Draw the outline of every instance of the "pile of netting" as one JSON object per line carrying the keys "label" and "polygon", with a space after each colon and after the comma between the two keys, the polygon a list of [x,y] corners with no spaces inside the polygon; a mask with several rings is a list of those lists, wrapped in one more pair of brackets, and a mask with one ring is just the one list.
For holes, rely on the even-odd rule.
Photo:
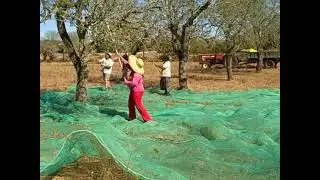
{"label": "pile of netting", "polygon": [[111,156],[122,169],[142,179],[269,179],[279,179],[280,167],[280,90],[251,90],[244,92],[207,92],[173,91],[171,96],[161,96],[157,89],[147,89],[144,98],[144,103],[154,120],[159,123],[143,123],[140,118],[134,121],[127,121],[128,113],[127,104],[129,91],[125,86],[114,86],[112,90],[106,91],[101,87],[89,88],[88,93],[89,99],[87,104],[82,104],[74,101],[75,88],[71,87],[67,92],[45,92],[40,95],[40,116],[41,138],[40,172],[42,176],[53,175],[62,168],[75,161],[83,155],[98,157],[104,155]]}

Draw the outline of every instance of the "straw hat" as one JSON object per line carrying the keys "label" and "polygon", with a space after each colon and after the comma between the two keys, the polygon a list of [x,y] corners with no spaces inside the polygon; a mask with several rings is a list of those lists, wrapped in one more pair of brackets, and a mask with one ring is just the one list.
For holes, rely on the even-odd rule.
{"label": "straw hat", "polygon": [[130,67],[131,67],[133,71],[139,74],[143,75],[144,73],[144,64],[142,59],[138,58],[135,56],[134,55],[130,55],[128,59],[128,63]]}

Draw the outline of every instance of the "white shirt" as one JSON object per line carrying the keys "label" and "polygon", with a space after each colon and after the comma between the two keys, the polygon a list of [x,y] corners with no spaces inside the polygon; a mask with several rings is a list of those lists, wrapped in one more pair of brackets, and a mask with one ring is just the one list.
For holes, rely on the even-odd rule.
{"label": "white shirt", "polygon": [[[112,59],[109,58],[107,59],[104,58],[100,60],[101,66],[104,67],[103,72],[107,74],[111,74],[112,70],[112,67],[114,63]],[[106,68],[106,67],[110,67],[111,68]]]}
{"label": "white shirt", "polygon": [[164,70],[162,70],[162,77],[171,77],[171,62],[170,61],[166,61],[163,65]]}

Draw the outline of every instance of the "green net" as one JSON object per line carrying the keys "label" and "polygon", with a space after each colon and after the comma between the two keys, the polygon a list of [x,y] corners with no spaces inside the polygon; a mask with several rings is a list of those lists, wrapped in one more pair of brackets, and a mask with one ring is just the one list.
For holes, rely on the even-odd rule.
{"label": "green net", "polygon": [[130,173],[143,179],[263,179],[279,179],[280,165],[280,90],[252,90],[244,92],[207,92],[173,91],[171,97],[159,95],[158,89],[147,89],[144,98],[144,103],[150,114],[158,123],[143,123],[140,118],[134,121],[127,121],[128,112],[127,105],[129,90],[120,84],[109,91],[104,91],[102,86],[88,89],[89,101],[86,105],[74,101],[75,88],[71,87],[67,92],[50,92],[42,93],[40,97],[40,119],[41,135],[40,174],[45,176],[54,174],[63,167],[75,161],[82,155],[95,156],[106,155],[112,157],[121,168]]}

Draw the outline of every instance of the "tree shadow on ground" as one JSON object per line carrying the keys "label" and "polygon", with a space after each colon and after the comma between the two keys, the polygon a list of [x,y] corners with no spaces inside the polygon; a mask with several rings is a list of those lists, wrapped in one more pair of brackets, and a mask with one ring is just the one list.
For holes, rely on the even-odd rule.
{"label": "tree shadow on ground", "polygon": [[163,96],[164,96],[164,91],[160,90],[160,88],[150,88],[148,91],[149,93],[156,94]]}

